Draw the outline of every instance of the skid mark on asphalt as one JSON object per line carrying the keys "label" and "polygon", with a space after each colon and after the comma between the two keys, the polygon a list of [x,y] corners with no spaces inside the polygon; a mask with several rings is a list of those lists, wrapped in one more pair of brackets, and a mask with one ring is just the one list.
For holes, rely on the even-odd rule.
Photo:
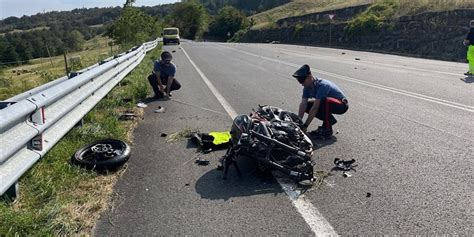
{"label": "skid mark on asphalt", "polygon": [[[310,202],[302,195],[294,190],[293,185],[289,182],[284,179],[280,178],[276,178],[278,182],[282,188],[291,200],[293,205],[301,215],[316,236],[338,236],[335,230],[330,224],[322,215],[314,205]],[[238,116],[236,112],[227,101],[213,85],[210,81],[191,59],[183,47],[181,47],[183,52],[193,66],[196,70],[202,79],[212,92],[217,99],[221,104],[232,119]]]}

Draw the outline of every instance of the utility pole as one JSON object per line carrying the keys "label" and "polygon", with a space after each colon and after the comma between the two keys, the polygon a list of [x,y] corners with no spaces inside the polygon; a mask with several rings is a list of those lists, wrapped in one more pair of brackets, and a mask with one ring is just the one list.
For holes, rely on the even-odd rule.
{"label": "utility pole", "polygon": [[332,19],[334,18],[335,14],[330,14],[328,15],[330,20],[329,21],[329,46],[332,46]]}
{"label": "utility pole", "polygon": [[70,75],[69,74],[69,71],[67,62],[67,58],[66,51],[64,51],[64,56],[65,66],[66,76]]}
{"label": "utility pole", "polygon": [[50,52],[48,45],[46,43],[46,47],[49,58],[51,63],[52,67],[54,67]]}

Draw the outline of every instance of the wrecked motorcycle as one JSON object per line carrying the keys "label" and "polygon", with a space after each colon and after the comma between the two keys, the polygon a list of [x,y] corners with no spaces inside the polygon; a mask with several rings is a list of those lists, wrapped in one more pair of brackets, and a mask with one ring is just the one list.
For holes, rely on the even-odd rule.
{"label": "wrecked motorcycle", "polygon": [[222,160],[222,165],[224,169],[224,179],[226,179],[229,168],[233,164],[237,171],[240,177],[241,174],[236,161],[241,156],[247,156],[255,159],[258,171],[263,172],[274,170],[278,170],[291,177],[297,182],[304,183],[312,183],[315,179],[313,175],[313,164],[311,159],[313,152],[313,146],[312,142],[306,134],[302,131],[303,124],[302,120],[294,113],[276,107],[259,105],[258,109],[253,111],[250,115],[239,115],[233,121],[231,132],[231,144]]}

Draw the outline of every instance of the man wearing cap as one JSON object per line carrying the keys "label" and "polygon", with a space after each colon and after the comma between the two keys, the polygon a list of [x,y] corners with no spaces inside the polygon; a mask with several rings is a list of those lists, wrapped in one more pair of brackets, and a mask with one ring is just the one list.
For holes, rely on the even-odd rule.
{"label": "man wearing cap", "polygon": [[150,84],[153,89],[155,95],[154,98],[159,99],[163,98],[163,97],[167,98],[171,97],[171,91],[180,89],[181,87],[180,83],[175,79],[176,70],[176,66],[171,62],[173,56],[167,51],[163,51],[161,55],[161,60],[157,60],[154,62],[153,73],[147,77]]}
{"label": "man wearing cap", "polygon": [[298,114],[302,120],[305,112],[309,114],[304,124],[305,130],[311,123],[314,117],[315,117],[323,121],[322,126],[319,126],[317,130],[310,133],[310,135],[317,137],[315,138],[330,139],[333,133],[332,127],[337,121],[333,115],[334,114],[344,114],[348,109],[348,102],[345,96],[339,87],[329,80],[321,79],[312,76],[309,65],[304,65],[296,71],[293,75],[304,88]]}

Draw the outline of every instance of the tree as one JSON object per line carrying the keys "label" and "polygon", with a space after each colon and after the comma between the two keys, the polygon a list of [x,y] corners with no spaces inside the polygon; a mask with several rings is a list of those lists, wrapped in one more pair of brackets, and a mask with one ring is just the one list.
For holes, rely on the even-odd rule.
{"label": "tree", "polygon": [[8,65],[13,65],[18,64],[19,57],[15,50],[15,49],[12,45],[8,45],[4,51],[2,52],[1,61],[2,62]]}
{"label": "tree", "polygon": [[212,23],[209,28],[209,34],[219,39],[226,40],[233,36],[237,32],[242,29],[246,29],[250,24],[244,13],[235,8],[231,6],[226,6],[220,10],[218,15]]}
{"label": "tree", "polygon": [[80,32],[77,30],[72,30],[74,31],[70,32],[66,38],[65,42],[68,49],[69,48],[71,50],[75,50],[77,51],[82,50],[83,45],[85,42],[84,37],[81,32]]}
{"label": "tree", "polygon": [[207,30],[209,17],[206,9],[198,2],[194,0],[189,1],[176,4],[175,8],[169,19],[168,24],[180,28],[180,34],[185,38],[192,39],[201,38],[205,30]]}
{"label": "tree", "polygon": [[136,45],[141,44],[153,38],[156,38],[161,30],[161,28],[158,23],[157,20],[136,8],[132,7],[125,7],[119,19],[115,21],[113,25],[108,29],[108,35],[112,37],[116,42],[124,47],[128,47]]}

